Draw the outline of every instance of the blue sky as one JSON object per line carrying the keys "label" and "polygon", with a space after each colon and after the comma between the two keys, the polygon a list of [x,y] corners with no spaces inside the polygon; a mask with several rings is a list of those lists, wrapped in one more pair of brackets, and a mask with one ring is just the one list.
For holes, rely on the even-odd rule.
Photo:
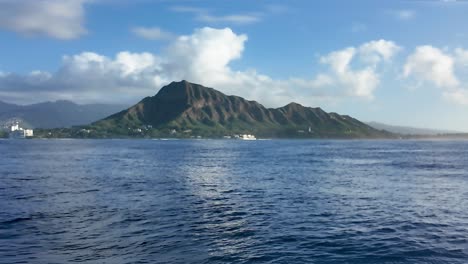
{"label": "blue sky", "polygon": [[394,124],[468,131],[468,15],[468,2],[459,0],[325,1],[290,0],[236,0],[187,1],[113,0],[0,0],[0,100],[23,104],[51,100],[67,99],[80,103],[122,103],[131,104],[146,96],[155,94],[160,87],[172,81],[184,79],[210,86],[229,94],[239,95],[262,103],[268,107],[282,106],[291,101],[353,116],[363,121],[377,121]]}

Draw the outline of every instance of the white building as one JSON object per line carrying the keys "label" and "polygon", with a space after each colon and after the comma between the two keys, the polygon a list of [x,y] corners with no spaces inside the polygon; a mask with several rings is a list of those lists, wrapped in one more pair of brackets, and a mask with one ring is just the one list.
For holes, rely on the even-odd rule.
{"label": "white building", "polygon": [[12,132],[20,130],[19,123],[18,122],[13,125],[11,127],[10,131]]}
{"label": "white building", "polygon": [[16,123],[10,127],[10,138],[20,138],[33,137],[34,134],[32,129],[24,129],[21,127],[20,127],[18,122]]}
{"label": "white building", "polygon": [[25,129],[24,131],[23,129],[25,137],[33,137],[34,135],[34,133],[32,129]]}

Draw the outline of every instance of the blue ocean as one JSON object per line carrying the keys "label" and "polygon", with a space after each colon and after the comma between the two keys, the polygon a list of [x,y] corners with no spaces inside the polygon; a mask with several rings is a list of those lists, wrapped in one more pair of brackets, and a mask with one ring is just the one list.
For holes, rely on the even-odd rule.
{"label": "blue ocean", "polygon": [[290,263],[468,263],[468,141],[445,141],[311,140],[265,140],[249,141],[227,140],[0,140],[0,263]]}

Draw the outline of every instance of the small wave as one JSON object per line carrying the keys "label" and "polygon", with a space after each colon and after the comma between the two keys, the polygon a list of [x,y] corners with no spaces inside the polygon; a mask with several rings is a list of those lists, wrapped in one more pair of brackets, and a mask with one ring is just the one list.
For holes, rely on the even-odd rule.
{"label": "small wave", "polygon": [[30,217],[20,217],[16,218],[9,220],[1,222],[1,224],[5,224],[5,225],[18,223],[21,222],[32,220],[32,218]]}

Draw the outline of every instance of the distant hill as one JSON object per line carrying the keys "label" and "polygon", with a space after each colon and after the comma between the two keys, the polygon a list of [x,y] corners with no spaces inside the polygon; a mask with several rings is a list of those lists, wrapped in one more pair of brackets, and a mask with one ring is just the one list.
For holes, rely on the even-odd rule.
{"label": "distant hill", "polygon": [[413,135],[432,136],[446,134],[457,134],[462,133],[457,131],[443,130],[420,128],[401,126],[397,126],[385,124],[377,122],[368,122],[367,124],[370,126],[380,130],[385,130],[393,133],[405,135]]}
{"label": "distant hill", "polygon": [[328,113],[319,108],[305,107],[294,102],[279,108],[266,108],[258,102],[250,101],[238,96],[228,96],[212,88],[208,88],[198,84],[182,81],[172,83],[164,87],[154,96],[145,98],[137,104],[127,109],[92,124],[95,129],[111,131],[118,134],[126,134],[129,130],[133,131],[148,127],[162,131],[172,131],[172,133],[191,135],[218,136],[240,133],[252,133],[258,136],[267,137],[299,137],[322,138],[368,138],[391,137],[391,133],[375,129],[349,116],[335,113]]}
{"label": "distant hill", "polygon": [[90,104],[86,105],[81,105],[68,101],[47,102],[29,105],[18,105],[6,103],[0,101],[0,125],[10,123],[17,120],[24,124],[25,127],[40,128],[47,128],[68,127],[78,125],[84,125],[101,119],[126,107],[122,105]]}
{"label": "distant hill", "polygon": [[16,109],[20,107],[20,106],[13,104],[11,104],[0,101],[0,113],[2,113]]}

